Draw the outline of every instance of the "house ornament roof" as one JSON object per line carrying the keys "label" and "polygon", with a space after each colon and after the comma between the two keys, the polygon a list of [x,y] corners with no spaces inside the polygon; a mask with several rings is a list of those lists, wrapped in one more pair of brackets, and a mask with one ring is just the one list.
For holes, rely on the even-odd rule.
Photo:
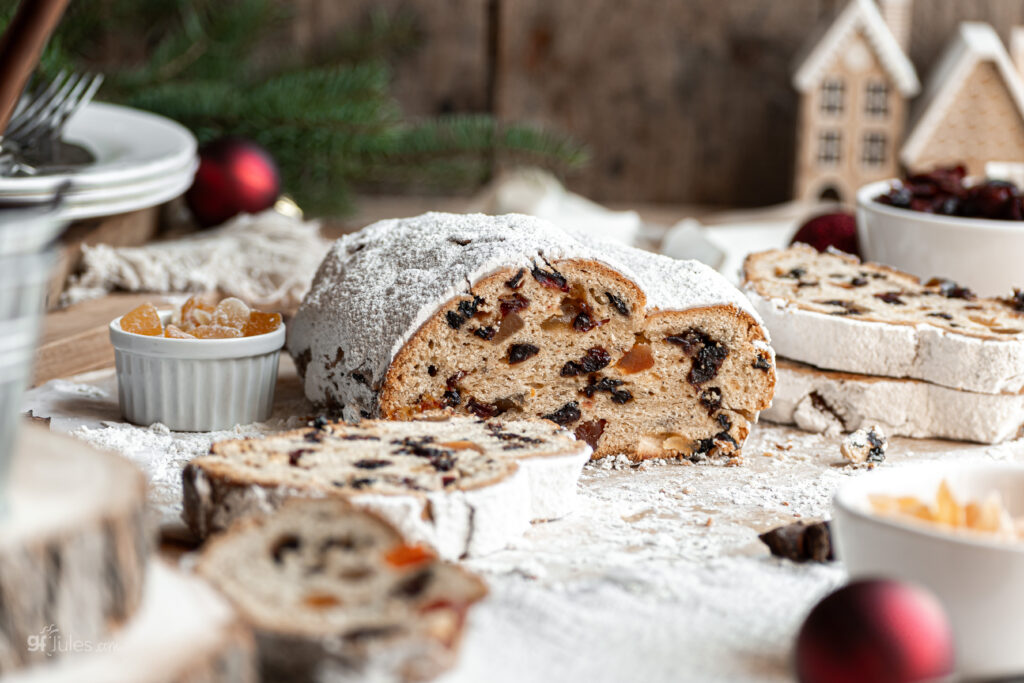
{"label": "house ornament roof", "polygon": [[858,30],[862,30],[883,67],[903,96],[912,97],[920,91],[920,84],[915,69],[884,20],[874,0],[851,0],[820,38],[812,44],[810,50],[799,63],[793,77],[793,85],[799,92],[805,92],[817,87],[826,75],[851,35]]}
{"label": "house ornament roof", "polygon": [[977,22],[964,22],[959,25],[956,36],[949,44],[931,73],[924,93],[915,106],[915,116],[900,156],[905,164],[913,165],[944,118],[944,114],[954,102],[963,85],[981,61],[994,63],[1019,113],[1024,119],[1024,84],[996,31],[988,24]]}

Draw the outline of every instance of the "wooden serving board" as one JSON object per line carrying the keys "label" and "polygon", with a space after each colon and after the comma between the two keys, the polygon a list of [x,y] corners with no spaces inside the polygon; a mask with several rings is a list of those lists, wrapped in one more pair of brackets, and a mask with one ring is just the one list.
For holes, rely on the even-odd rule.
{"label": "wooden serving board", "polygon": [[36,386],[52,379],[72,376],[81,373],[114,366],[114,352],[109,340],[108,328],[110,321],[147,301],[159,305],[167,301],[165,296],[157,294],[112,294],[102,298],[77,304],[66,309],[49,313],[45,317],[39,346],[37,350],[32,385]]}

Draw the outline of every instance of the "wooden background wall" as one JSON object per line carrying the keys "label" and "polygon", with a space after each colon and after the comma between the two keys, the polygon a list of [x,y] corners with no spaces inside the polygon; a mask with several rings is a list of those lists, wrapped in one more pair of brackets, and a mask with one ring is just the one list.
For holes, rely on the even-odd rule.
{"label": "wooden background wall", "polygon": [[[601,200],[743,205],[754,206],[784,201],[790,197],[797,98],[789,83],[793,62],[811,32],[843,8],[846,0],[343,0],[291,0],[298,17],[293,34],[298,45],[314,46],[379,7],[414,13],[423,32],[424,45],[396,67],[396,93],[408,112],[423,114],[456,111],[490,111],[502,119],[532,121],[567,131],[591,146],[593,163],[567,180],[572,188]],[[981,20],[991,22],[1006,41],[1011,26],[1024,23],[1024,0],[915,0],[910,55],[923,80],[960,20]]]}

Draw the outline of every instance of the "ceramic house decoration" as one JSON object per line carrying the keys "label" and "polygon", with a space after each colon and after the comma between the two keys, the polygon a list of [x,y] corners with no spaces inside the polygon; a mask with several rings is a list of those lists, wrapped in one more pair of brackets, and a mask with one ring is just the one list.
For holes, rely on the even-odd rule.
{"label": "ceramic house decoration", "polygon": [[898,166],[897,152],[904,130],[908,100],[918,93],[920,86],[916,73],[897,37],[905,40],[909,30],[909,0],[884,0],[882,10],[871,0],[851,0],[820,38],[813,42],[794,74],[793,83],[801,98],[796,159],[795,196],[802,200],[831,199],[850,202],[860,185],[896,175]]}
{"label": "ceramic house decoration", "polygon": [[1001,175],[1007,175],[1011,167],[1024,168],[1024,84],[1008,53],[994,29],[988,23],[964,22],[933,69],[922,97],[915,106],[915,116],[899,158],[909,170],[927,170],[938,165],[964,163],[969,175],[985,175],[988,163],[1002,167]]}

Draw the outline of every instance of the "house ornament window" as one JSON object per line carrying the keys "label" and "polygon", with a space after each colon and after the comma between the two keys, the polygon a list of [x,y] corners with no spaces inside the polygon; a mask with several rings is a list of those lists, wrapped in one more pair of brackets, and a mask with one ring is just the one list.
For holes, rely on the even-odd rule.
{"label": "house ornament window", "polygon": [[833,130],[826,130],[819,133],[817,158],[820,165],[832,166],[837,165],[840,161],[841,155],[840,151],[841,143],[841,135],[839,131]]}
{"label": "house ornament window", "polygon": [[844,85],[842,79],[830,78],[824,81],[821,86],[820,107],[821,112],[830,115],[839,115],[843,112],[844,102]]}
{"label": "house ornament window", "polygon": [[875,117],[884,117],[889,114],[888,101],[889,89],[886,83],[877,81],[873,81],[868,83],[866,87],[865,110],[868,115]]}

